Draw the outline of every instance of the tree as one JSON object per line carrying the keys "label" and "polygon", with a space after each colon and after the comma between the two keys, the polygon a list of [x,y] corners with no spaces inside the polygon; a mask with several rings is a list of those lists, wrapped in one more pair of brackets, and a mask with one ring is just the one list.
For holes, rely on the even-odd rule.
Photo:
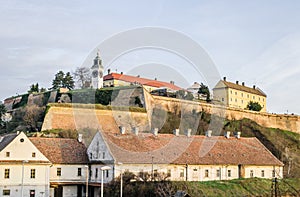
{"label": "tree", "polygon": [[262,106],[257,102],[250,101],[247,105],[246,109],[254,111],[260,111],[262,108]]}
{"label": "tree", "polygon": [[31,131],[37,131],[38,129],[38,121],[42,121],[41,120],[44,114],[45,109],[44,107],[40,107],[36,105],[29,105],[31,106],[27,106],[24,108],[25,114],[23,117],[23,120],[25,124],[29,127]]}
{"label": "tree", "polygon": [[62,85],[64,88],[68,88],[69,90],[74,89],[75,85],[75,83],[73,79],[73,76],[69,73],[71,72],[67,72],[64,78],[63,77]]}
{"label": "tree", "polygon": [[6,109],[4,104],[0,104],[0,126],[3,126],[4,122],[2,119],[2,116],[6,113]]}
{"label": "tree", "polygon": [[208,102],[212,101],[210,99],[210,92],[208,86],[207,86],[202,83],[201,82],[200,87],[198,91],[199,94],[203,94],[206,95],[206,101]]}
{"label": "tree", "polygon": [[59,71],[55,76],[54,80],[52,82],[52,87],[49,89],[51,89],[68,88],[69,90],[74,88],[75,84],[74,86],[75,83],[71,74],[69,73],[71,72],[67,72],[66,75],[63,71]]}
{"label": "tree", "polygon": [[74,77],[77,81],[82,89],[90,87],[91,79],[90,69],[86,67],[77,67],[74,73],[73,72]]}
{"label": "tree", "polygon": [[35,93],[33,92],[38,93],[39,91],[39,84],[37,83],[35,84],[33,84],[31,85],[29,91],[28,89],[28,93]]}
{"label": "tree", "polygon": [[51,89],[57,89],[63,87],[63,83],[64,75],[65,75],[63,71],[59,71],[55,76],[54,80],[52,81],[52,85]]}

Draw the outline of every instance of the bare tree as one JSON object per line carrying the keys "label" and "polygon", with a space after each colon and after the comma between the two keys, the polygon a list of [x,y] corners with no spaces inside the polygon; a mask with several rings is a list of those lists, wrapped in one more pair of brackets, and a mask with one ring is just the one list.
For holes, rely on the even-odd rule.
{"label": "bare tree", "polygon": [[79,85],[82,89],[85,88],[86,88],[90,87],[91,79],[90,69],[86,67],[77,67],[74,73],[73,72],[74,77]]}
{"label": "bare tree", "polygon": [[23,116],[23,120],[25,124],[29,127],[31,131],[35,131],[38,130],[38,126],[37,122],[40,121],[44,113],[45,109],[44,107],[40,107],[36,105],[28,105],[30,106],[26,106],[24,110],[25,110],[25,115]]}

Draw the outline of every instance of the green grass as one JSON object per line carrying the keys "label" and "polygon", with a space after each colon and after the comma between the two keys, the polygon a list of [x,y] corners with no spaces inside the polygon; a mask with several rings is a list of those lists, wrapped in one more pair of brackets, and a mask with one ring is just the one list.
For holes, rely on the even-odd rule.
{"label": "green grass", "polygon": [[50,107],[58,107],[75,108],[89,109],[104,110],[113,110],[122,111],[139,112],[146,113],[146,109],[145,108],[135,107],[130,106],[130,107],[122,106],[100,105],[102,104],[88,104],[70,103],[51,103],[47,105]]}

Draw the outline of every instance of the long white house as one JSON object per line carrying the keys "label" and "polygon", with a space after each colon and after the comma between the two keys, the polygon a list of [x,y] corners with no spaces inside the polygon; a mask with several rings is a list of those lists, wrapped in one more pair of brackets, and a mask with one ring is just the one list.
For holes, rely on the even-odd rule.
{"label": "long white house", "polygon": [[[88,156],[91,163],[98,163],[91,168],[100,168],[104,166],[108,166],[112,169],[107,172],[104,181],[107,182],[119,176],[122,171],[130,171],[137,175],[142,172],[146,172],[154,177],[151,179],[158,179],[159,174],[167,175],[169,180],[178,181],[182,180],[193,181],[226,180],[241,178],[259,177],[264,178],[283,177],[283,163],[276,158],[256,137],[247,138],[238,136],[241,135],[231,136],[228,132],[226,136],[211,136],[210,132],[207,136],[194,136],[189,133],[186,135],[180,135],[178,130],[174,132],[174,135],[170,134],[147,133],[139,133],[135,130],[134,132],[124,132],[120,133],[99,131],[95,136],[87,150]],[[94,179],[96,182],[100,180]]]}

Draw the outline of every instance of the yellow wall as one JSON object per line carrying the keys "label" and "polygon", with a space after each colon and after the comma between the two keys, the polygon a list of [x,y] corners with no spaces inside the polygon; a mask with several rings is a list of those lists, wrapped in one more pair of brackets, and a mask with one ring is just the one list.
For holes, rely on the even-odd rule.
{"label": "yellow wall", "polygon": [[247,105],[250,101],[257,102],[262,106],[261,112],[266,112],[266,97],[257,94],[253,94],[248,92],[243,91],[230,88],[229,88],[222,83],[222,81],[220,81],[216,86],[213,91],[214,99],[220,101],[223,105],[236,108],[246,109]]}

